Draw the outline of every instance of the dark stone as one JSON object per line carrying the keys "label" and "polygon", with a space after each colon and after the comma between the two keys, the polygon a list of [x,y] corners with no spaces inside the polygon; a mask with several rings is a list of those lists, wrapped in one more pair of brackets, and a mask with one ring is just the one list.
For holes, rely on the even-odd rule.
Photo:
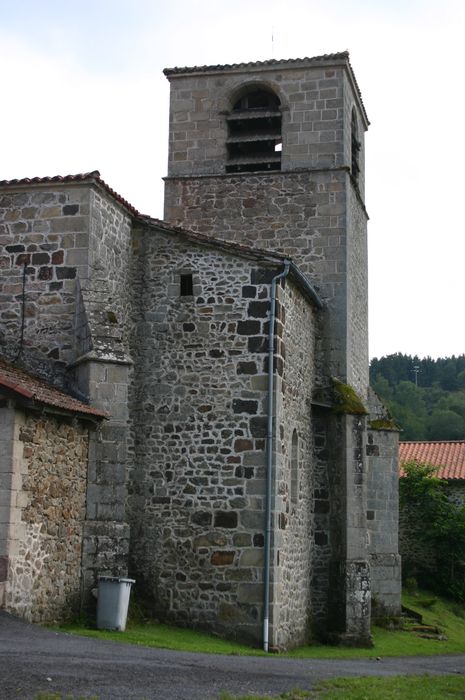
{"label": "dark stone", "polygon": [[230,528],[237,528],[238,517],[237,513],[233,511],[216,511],[215,516],[214,523],[215,527]]}
{"label": "dark stone", "polygon": [[253,478],[254,474],[254,468],[252,467],[245,467],[244,470],[244,477],[247,479]]}
{"label": "dark stone", "polygon": [[51,262],[55,265],[59,265],[63,264],[64,260],[64,252],[63,250],[59,250],[52,253],[52,257]]}
{"label": "dark stone", "polygon": [[249,400],[233,399],[233,411],[235,414],[242,413],[252,414],[256,414],[258,409],[258,402],[255,400]]}
{"label": "dark stone", "polygon": [[191,332],[195,330],[195,324],[191,323],[183,323],[183,331],[187,332]]}
{"label": "dark stone", "polygon": [[18,245],[7,245],[5,248],[7,252],[12,253],[17,253],[24,252],[25,250],[25,246],[20,244]]}
{"label": "dark stone", "polygon": [[375,511],[373,510],[367,510],[366,516],[367,520],[369,520],[373,521],[375,518]]}
{"label": "dark stone", "polygon": [[253,448],[253,443],[251,440],[247,439],[236,439],[234,445],[234,450],[237,452],[242,452],[246,451],[254,449]]}
{"label": "dark stone", "polygon": [[156,496],[151,499],[152,504],[168,504],[171,502],[171,498],[167,496]]}
{"label": "dark stone", "polygon": [[284,513],[280,513],[279,515],[278,522],[279,529],[283,529],[282,530],[286,529],[287,523],[287,519]]}
{"label": "dark stone", "polygon": [[32,253],[32,265],[44,265],[50,263],[50,257],[49,253],[43,252]]}
{"label": "dark stone", "polygon": [[248,338],[248,351],[251,353],[263,353],[263,354],[268,352],[268,341],[267,337],[261,336],[254,336]]}
{"label": "dark stone", "polygon": [[264,545],[264,535],[261,533],[255,533],[253,537],[253,546],[256,547],[263,547]]}
{"label": "dark stone", "polygon": [[215,358],[219,358],[224,356],[224,351],[219,349],[214,349],[209,352],[210,357]]}
{"label": "dark stone", "polygon": [[3,582],[7,580],[8,572],[8,556],[0,556],[0,582]]}
{"label": "dark stone", "polygon": [[177,572],[175,576],[176,580],[181,581],[185,581],[187,580],[187,576],[183,573],[181,572]]}
{"label": "dark stone", "polygon": [[75,279],[76,277],[76,268],[72,267],[57,267],[56,270],[56,275],[58,279]]}
{"label": "dark stone", "polygon": [[324,514],[329,513],[330,508],[329,501],[325,500],[316,500],[314,506],[314,510],[315,514]]}
{"label": "dark stone", "polygon": [[44,266],[39,269],[38,278],[40,280],[51,280],[53,276],[53,268],[51,267]]}
{"label": "dark stone", "polygon": [[50,352],[49,351],[47,356],[51,358],[52,359],[59,359],[59,350],[58,348],[54,348]]}
{"label": "dark stone", "polygon": [[211,564],[217,566],[223,566],[232,564],[234,560],[235,552],[233,551],[214,551],[211,556]]}
{"label": "dark stone", "polygon": [[29,265],[31,261],[31,255],[26,253],[21,253],[23,254],[19,254],[16,258],[16,265],[19,266],[25,265]]}
{"label": "dark stone", "polygon": [[256,363],[251,361],[249,362],[244,361],[238,363],[237,368],[237,373],[238,375],[242,374],[251,375],[257,374],[257,368]]}
{"label": "dark stone", "polygon": [[270,306],[267,301],[250,301],[248,307],[248,316],[255,318],[266,318],[268,315]]}
{"label": "dark stone", "polygon": [[238,321],[237,326],[237,330],[238,334],[243,335],[256,335],[260,333],[260,321],[252,321]]}
{"label": "dark stone", "polygon": [[221,591],[230,591],[232,587],[232,584],[225,582],[221,582],[217,584],[216,589],[216,590]]}
{"label": "dark stone", "polygon": [[328,499],[329,497],[329,493],[327,489],[315,489],[314,492],[314,498],[317,499]]}
{"label": "dark stone", "polygon": [[242,297],[245,298],[254,298],[256,297],[256,293],[257,291],[255,286],[246,285],[242,287]]}
{"label": "dark stone", "polygon": [[267,416],[263,417],[255,417],[251,418],[250,423],[250,428],[252,436],[256,438],[262,438],[266,437],[267,431]]}
{"label": "dark stone", "polygon": [[62,211],[64,216],[71,216],[77,214],[79,211],[79,205],[75,204],[71,205],[67,205],[63,206]]}
{"label": "dark stone", "polygon": [[199,511],[192,514],[191,518],[191,522],[198,525],[203,526],[210,526],[212,519],[212,513],[208,511]]}
{"label": "dark stone", "polygon": [[251,271],[251,284],[271,284],[273,278],[280,272],[275,269],[265,268],[259,268]]}
{"label": "dark stone", "polygon": [[379,445],[373,444],[367,444],[366,447],[366,452],[367,456],[379,456]]}
{"label": "dark stone", "polygon": [[327,545],[328,543],[328,538],[327,533],[326,533],[322,531],[319,531],[315,532],[315,544],[321,546]]}
{"label": "dark stone", "polygon": [[61,290],[63,287],[63,282],[51,282],[49,286],[50,291],[54,291]]}

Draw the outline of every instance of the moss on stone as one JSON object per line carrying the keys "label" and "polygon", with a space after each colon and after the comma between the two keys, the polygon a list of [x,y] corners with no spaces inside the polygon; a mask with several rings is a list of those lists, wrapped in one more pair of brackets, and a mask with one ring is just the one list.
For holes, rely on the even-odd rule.
{"label": "moss on stone", "polygon": [[369,424],[369,429],[376,430],[400,431],[400,428],[392,418],[386,417],[387,418],[372,420]]}
{"label": "moss on stone", "polygon": [[346,384],[335,378],[331,379],[333,384],[334,402],[333,409],[335,413],[342,414],[363,415],[367,415],[368,411],[365,405],[352,386]]}

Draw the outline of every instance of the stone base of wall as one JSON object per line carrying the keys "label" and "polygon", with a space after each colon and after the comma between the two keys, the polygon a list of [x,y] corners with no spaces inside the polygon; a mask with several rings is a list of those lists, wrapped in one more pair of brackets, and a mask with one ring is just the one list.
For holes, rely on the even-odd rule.
{"label": "stone base of wall", "polygon": [[99,575],[110,576],[127,576],[127,566],[129,546],[129,525],[125,523],[112,521],[86,521],[84,525],[82,563],[82,591],[81,596],[83,609],[93,609],[95,605],[95,596],[91,593],[97,588]]}
{"label": "stone base of wall", "polygon": [[370,558],[372,589],[372,618],[387,617],[398,617],[401,612],[401,557],[396,554],[372,554]]}

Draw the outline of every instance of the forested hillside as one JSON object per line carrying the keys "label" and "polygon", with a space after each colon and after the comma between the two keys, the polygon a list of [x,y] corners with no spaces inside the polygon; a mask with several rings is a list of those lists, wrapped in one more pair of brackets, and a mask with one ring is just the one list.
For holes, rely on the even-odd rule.
{"label": "forested hillside", "polygon": [[398,354],[373,359],[370,364],[370,381],[374,389],[389,409],[402,430],[400,440],[465,440],[465,355],[436,359]]}

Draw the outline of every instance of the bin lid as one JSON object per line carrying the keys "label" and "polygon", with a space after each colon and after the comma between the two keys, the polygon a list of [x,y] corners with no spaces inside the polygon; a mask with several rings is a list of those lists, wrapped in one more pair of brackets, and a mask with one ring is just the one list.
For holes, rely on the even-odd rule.
{"label": "bin lid", "polygon": [[116,583],[123,583],[134,584],[136,581],[133,579],[122,577],[104,576],[100,576],[99,574],[98,578],[99,582],[102,581]]}

